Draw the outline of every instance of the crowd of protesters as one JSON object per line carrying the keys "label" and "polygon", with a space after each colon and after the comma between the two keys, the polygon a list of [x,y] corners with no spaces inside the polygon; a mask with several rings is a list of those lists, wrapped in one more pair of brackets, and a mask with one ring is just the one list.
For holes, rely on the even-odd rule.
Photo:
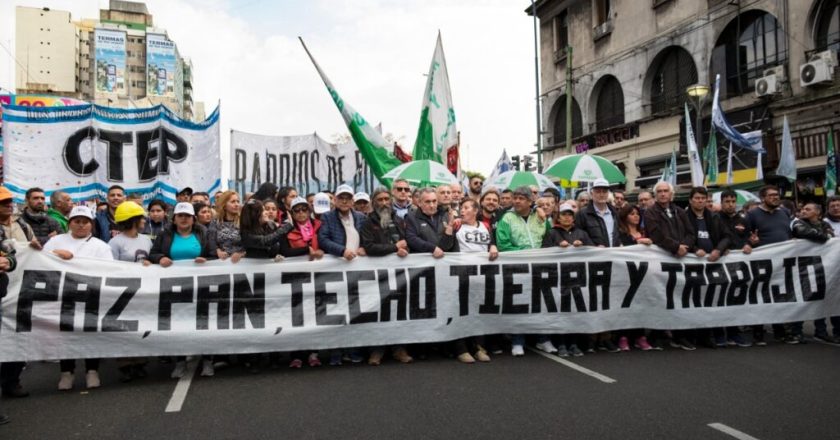
{"label": "crowd of protesters", "polygon": [[[685,210],[674,203],[674,188],[664,181],[638,194],[637,204],[628,203],[622,191],[610,191],[607,181],[599,181],[565,201],[554,188],[541,192],[535,186],[500,190],[485,187],[481,176],[473,176],[465,192],[461,185],[415,188],[404,180],[393,181],[391,189],[380,188],[367,195],[342,184],[334,191],[301,196],[295,188],[266,183],[243,199],[234,191],[218,192],[212,196],[186,188],[179,192],[174,207],[158,199],[147,203],[118,186],[109,187],[106,200],[94,208],[74,204],[70,195],[61,191],[51,192],[48,206],[45,191],[34,187],[25,193],[25,203],[17,213],[11,192],[0,186],[0,293],[6,295],[7,273],[17,268],[12,240],[68,260],[77,256],[167,267],[182,259],[200,264],[212,259],[238,261],[244,258],[280,260],[294,256],[317,260],[328,254],[347,260],[427,252],[436,258],[456,252],[485,252],[492,261],[505,252],[528,249],[558,247],[571,249],[584,247],[659,246],[679,258],[692,254],[712,262],[733,250],[749,253],[756,247],[797,238],[823,243],[840,232],[840,197],[829,197],[825,214],[821,205],[812,202],[793,209],[783,206],[779,189],[773,185],[760,188],[760,203],[737,206],[737,193],[725,189],[716,205],[704,187],[691,188]],[[693,351],[698,344],[712,348],[766,346],[765,325],[748,328],[734,327],[668,331],[648,329],[632,329],[594,334],[536,335],[536,349],[562,356],[583,356],[587,353],[662,350],[664,346]],[[403,364],[439,351],[465,363],[488,362],[509,344],[512,356],[524,356],[526,335],[487,335],[438,344],[403,345],[332,350],[325,354],[334,367],[346,362],[379,365],[387,356]],[[304,350],[300,352],[201,357],[200,376],[213,376],[216,369],[237,361],[256,373],[262,366],[321,367],[321,352]],[[0,383],[3,397],[26,397],[28,393],[21,384],[22,362],[6,362],[0,368]],[[770,323],[775,340],[790,344],[803,343],[802,322]],[[145,377],[148,358],[122,358],[115,360],[123,382]],[[76,360],[64,359],[60,361],[58,390],[71,390],[75,385]],[[815,339],[838,344],[840,317],[831,317],[832,336],[824,319],[815,322]],[[85,387],[100,387],[100,359],[83,359]],[[172,364],[171,377],[179,378],[186,374],[186,357],[159,359]]]}

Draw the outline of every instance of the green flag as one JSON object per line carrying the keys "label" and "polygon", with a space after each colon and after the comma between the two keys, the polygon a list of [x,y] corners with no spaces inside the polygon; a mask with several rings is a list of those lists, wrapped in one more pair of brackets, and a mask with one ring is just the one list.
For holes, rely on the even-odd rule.
{"label": "green flag", "polygon": [[714,184],[717,182],[719,170],[718,169],[718,161],[717,148],[716,135],[714,131],[711,131],[708,143],[705,149],[704,156],[706,160],[706,180],[707,184]]}
{"label": "green flag", "polygon": [[455,121],[455,114],[452,100],[447,68],[443,50],[441,37],[439,33],[428,75],[426,87],[423,99],[420,122],[412,156],[414,160],[429,159],[443,164],[451,154],[450,149],[458,145],[458,134]]}
{"label": "green flag", "polygon": [[828,138],[826,170],[825,185],[826,194],[831,197],[835,194],[837,186],[837,161],[834,143],[834,133],[832,129],[829,129]]}
{"label": "green flag", "polygon": [[381,182],[390,185],[389,181],[383,178],[384,174],[403,163],[391,153],[391,145],[356,111],[342,99],[311,54],[301,38],[301,43],[327,88],[329,93],[341,114],[347,126],[353,140],[365,161],[375,176]]}

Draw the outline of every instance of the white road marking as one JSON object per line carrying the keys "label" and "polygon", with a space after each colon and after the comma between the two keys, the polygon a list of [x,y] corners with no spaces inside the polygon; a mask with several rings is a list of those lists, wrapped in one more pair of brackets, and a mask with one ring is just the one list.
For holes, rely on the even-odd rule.
{"label": "white road marking", "polygon": [[198,356],[188,362],[185,374],[180,378],[166,407],[165,413],[180,412],[188,392],[197,368],[198,363],[201,358],[202,357]]}
{"label": "white road marking", "polygon": [[531,347],[526,347],[531,351],[565,366],[603,382],[609,384],[618,382],[617,380],[581,366],[558,356],[535,349]]}
{"label": "white road marking", "polygon": [[758,439],[743,432],[728,426],[721,423],[711,423],[706,426],[714,429],[726,434],[739,440],[758,440]]}
{"label": "white road marking", "polygon": [[827,342],[814,338],[810,338],[809,341],[829,346],[838,347],[840,347],[840,345]]}

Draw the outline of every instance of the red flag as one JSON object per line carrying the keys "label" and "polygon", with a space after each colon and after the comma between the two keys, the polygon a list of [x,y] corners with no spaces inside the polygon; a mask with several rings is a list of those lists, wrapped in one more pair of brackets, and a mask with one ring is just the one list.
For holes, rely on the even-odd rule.
{"label": "red flag", "polygon": [[394,144],[394,155],[400,162],[404,163],[412,161],[412,156],[404,151],[399,145],[396,141]]}
{"label": "red flag", "polygon": [[446,158],[447,156],[447,167],[452,174],[459,177],[459,154],[458,145],[455,145],[447,149]]}

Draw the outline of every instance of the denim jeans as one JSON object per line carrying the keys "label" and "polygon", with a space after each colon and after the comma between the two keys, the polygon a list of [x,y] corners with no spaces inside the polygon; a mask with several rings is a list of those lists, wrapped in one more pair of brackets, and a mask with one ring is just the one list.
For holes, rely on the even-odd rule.
{"label": "denim jeans", "polygon": [[[512,345],[520,345],[525,346],[525,339],[526,335],[522,334],[517,334],[511,336]],[[550,339],[548,335],[538,335],[538,343],[542,343],[547,341]]]}

